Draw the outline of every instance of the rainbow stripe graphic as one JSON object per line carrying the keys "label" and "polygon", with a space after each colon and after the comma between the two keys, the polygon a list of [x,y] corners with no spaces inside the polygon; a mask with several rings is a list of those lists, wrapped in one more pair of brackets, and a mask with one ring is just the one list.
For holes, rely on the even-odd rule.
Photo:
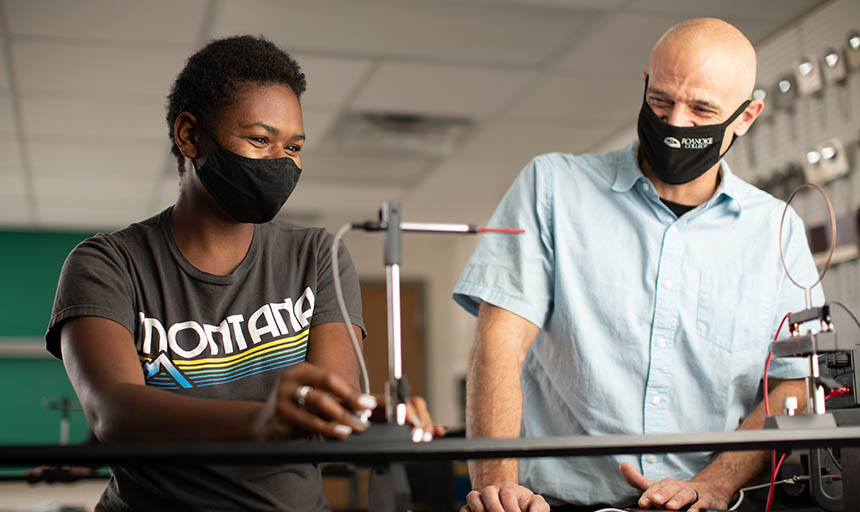
{"label": "rainbow stripe graphic", "polygon": [[153,358],[140,356],[147,385],[165,389],[175,389],[208,386],[233,382],[260,373],[291,366],[305,360],[307,348],[309,328],[295,336],[277,339],[248,349],[236,354],[193,360],[170,360],[164,352]]}

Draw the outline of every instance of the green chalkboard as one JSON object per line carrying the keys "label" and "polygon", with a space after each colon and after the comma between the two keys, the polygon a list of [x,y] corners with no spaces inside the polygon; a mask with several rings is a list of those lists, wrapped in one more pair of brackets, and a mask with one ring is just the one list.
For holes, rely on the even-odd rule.
{"label": "green chalkboard", "polygon": [[0,343],[6,338],[42,337],[47,327],[60,270],[67,254],[81,241],[92,234],[88,233],[18,232],[9,231],[0,231],[0,303]]}
{"label": "green chalkboard", "polygon": [[[64,397],[76,402],[75,394],[66,374],[62,362],[53,358],[8,358],[0,360],[0,432],[0,445],[15,444],[58,444],[60,439],[60,425],[61,411],[50,408],[50,403]],[[83,442],[88,436],[89,428],[82,412],[72,410],[69,414],[70,423],[69,440],[72,444]]]}
{"label": "green chalkboard", "polygon": [[[50,356],[44,349],[44,335],[49,319],[58,277],[66,255],[81,241],[92,233],[31,232],[0,231],[0,405],[0,444],[24,444],[59,443],[61,412],[48,407],[50,401],[66,397],[74,401],[75,395],[61,362]],[[88,436],[88,426],[81,411],[71,411],[69,415],[70,425],[69,442],[81,442]],[[10,357],[9,347],[31,344],[34,350],[25,352],[35,357]]]}

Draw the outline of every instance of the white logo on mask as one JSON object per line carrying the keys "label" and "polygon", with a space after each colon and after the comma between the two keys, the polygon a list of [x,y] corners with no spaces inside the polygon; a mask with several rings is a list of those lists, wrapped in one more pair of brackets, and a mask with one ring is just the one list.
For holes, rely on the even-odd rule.
{"label": "white logo on mask", "polygon": [[667,146],[672,148],[676,148],[676,149],[681,147],[681,144],[679,140],[673,137],[666,137],[663,142]]}

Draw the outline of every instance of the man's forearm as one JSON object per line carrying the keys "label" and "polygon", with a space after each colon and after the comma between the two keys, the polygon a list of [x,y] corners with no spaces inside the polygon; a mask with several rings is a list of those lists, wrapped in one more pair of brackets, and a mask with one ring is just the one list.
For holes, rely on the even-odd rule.
{"label": "man's forearm", "polygon": [[[693,482],[707,482],[724,490],[726,495],[732,496],[742,487],[762,472],[767,466],[769,458],[769,451],[737,451],[722,453],[692,479]],[[769,400],[772,412],[781,410],[783,399],[788,396],[797,396],[801,412],[806,410],[806,394],[804,381],[781,381],[773,387],[769,394]],[[761,402],[743,422],[739,429],[760,429],[764,427],[765,415],[765,402]]]}
{"label": "man's forearm", "polygon": [[[520,377],[525,357],[538,332],[538,327],[515,314],[483,302],[479,310],[476,340],[470,354],[469,369],[467,377],[467,393],[466,424],[468,437],[514,438],[519,436],[522,416],[522,392]],[[516,459],[499,459],[483,461],[470,461],[469,466],[473,487],[480,490],[488,485],[504,482],[518,482],[518,465]]]}
{"label": "man's forearm", "polygon": [[[515,438],[520,435],[522,408],[522,393],[520,381],[521,366],[516,355],[509,353],[494,354],[484,343],[477,343],[472,352],[467,382],[467,437]],[[516,459],[494,459],[469,461],[469,466],[473,487],[477,489],[498,482],[518,482],[518,464]]]}

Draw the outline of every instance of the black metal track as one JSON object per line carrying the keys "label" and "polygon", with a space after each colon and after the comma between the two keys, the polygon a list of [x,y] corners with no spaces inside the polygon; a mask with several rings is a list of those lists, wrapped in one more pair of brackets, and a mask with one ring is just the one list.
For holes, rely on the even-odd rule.
{"label": "black metal track", "polygon": [[567,436],[511,439],[438,439],[428,443],[413,443],[409,441],[367,438],[357,435],[346,441],[297,441],[273,443],[245,443],[121,444],[69,446],[37,445],[0,446],[0,466],[130,464],[137,465],[232,464],[271,464],[297,462],[350,462],[368,464],[399,460],[455,460],[517,457],[574,456],[740,450],[788,450],[794,448],[860,446],[860,426],[846,426],[830,429],[778,430],[747,430],[734,432],[595,436]]}

